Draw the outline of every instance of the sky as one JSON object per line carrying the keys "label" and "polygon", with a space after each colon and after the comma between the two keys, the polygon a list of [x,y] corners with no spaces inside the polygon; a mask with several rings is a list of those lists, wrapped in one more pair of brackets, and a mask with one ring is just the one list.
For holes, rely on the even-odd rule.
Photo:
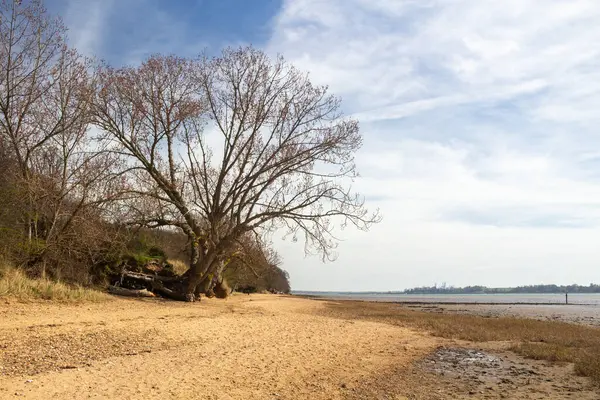
{"label": "sky", "polygon": [[293,289],[342,291],[393,290],[432,284],[506,286],[546,283],[566,284],[600,282],[600,2],[594,0],[191,0],[49,0],[48,9],[63,16],[70,31],[70,41],[84,53],[115,63],[135,65],[151,53],[171,53],[191,57],[206,49],[213,54],[225,46],[251,44],[273,55],[280,54],[299,68],[308,72],[313,83],[329,85],[331,92],[342,97],[344,113],[359,119],[365,143],[356,158],[361,177],[352,186],[364,196],[370,209],[379,208],[385,219],[368,232],[342,230],[337,261],[325,264],[317,257],[305,257],[302,244],[275,239],[275,246],[285,260],[283,266],[290,274]]}

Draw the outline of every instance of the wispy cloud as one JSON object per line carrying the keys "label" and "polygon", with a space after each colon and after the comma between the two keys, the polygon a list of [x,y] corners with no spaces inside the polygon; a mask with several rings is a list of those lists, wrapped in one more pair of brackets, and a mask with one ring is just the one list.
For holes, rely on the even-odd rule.
{"label": "wispy cloud", "polygon": [[[283,54],[296,65],[309,71],[314,82],[328,84],[333,92],[342,96],[347,113],[360,119],[366,143],[357,160],[363,177],[356,186],[384,211],[385,221],[366,236],[347,233],[348,243],[342,245],[340,263],[345,263],[351,278],[339,283],[340,288],[356,286],[374,271],[360,272],[366,261],[356,252],[367,251],[380,274],[397,278],[401,286],[432,283],[428,281],[434,273],[468,284],[469,271],[479,271],[487,253],[486,283],[516,284],[524,276],[558,280],[564,278],[559,268],[566,258],[547,255],[568,243],[572,250],[564,249],[564,256],[569,254],[581,280],[593,275],[591,255],[600,256],[593,239],[600,227],[600,136],[597,132],[600,104],[600,3],[593,0],[509,0],[505,1],[435,0],[419,1],[399,0],[288,0],[276,19],[268,51]],[[310,285],[304,274],[305,263],[295,258],[299,286]],[[524,268],[520,276],[505,274],[507,268]],[[499,246],[511,254],[510,258],[495,251]],[[384,283],[372,283],[366,286],[383,289]],[[320,270],[329,283],[328,267]],[[424,270],[420,276],[407,270]],[[529,242],[524,248],[519,240]]]}
{"label": "wispy cloud", "polygon": [[86,55],[98,57],[117,64],[136,64],[152,53],[177,54],[183,56],[196,56],[208,45],[203,39],[193,33],[194,29],[183,16],[179,15],[167,4],[150,0],[130,0],[126,1],[104,0],[92,0],[86,1],[68,0],[63,15],[70,32],[69,36],[73,45]]}
{"label": "wispy cloud", "polygon": [[[559,100],[574,107],[573,100],[585,100],[586,95],[597,92],[600,72],[597,67],[600,51],[594,41],[600,34],[600,6],[594,1],[513,0],[502,2],[459,0],[415,1],[392,0],[386,1],[339,1],[289,0],[278,18],[270,49],[282,52],[300,66],[314,72],[314,78],[331,85],[338,93],[351,98],[352,107],[359,111],[372,110],[379,106],[439,100],[441,105],[515,97],[548,86],[551,91],[544,102],[550,104]],[[585,82],[595,85],[595,89],[580,87]]]}
{"label": "wispy cloud", "polygon": [[67,26],[69,27],[69,35],[72,45],[85,55],[92,57],[98,54],[104,44],[105,33],[107,22],[114,4],[114,0],[91,0],[84,2],[73,0],[67,2],[63,17]]}

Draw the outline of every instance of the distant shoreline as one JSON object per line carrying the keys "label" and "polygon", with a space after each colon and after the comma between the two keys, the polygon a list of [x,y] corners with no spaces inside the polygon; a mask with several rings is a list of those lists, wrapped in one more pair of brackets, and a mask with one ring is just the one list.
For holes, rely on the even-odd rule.
{"label": "distant shoreline", "polygon": [[454,295],[524,295],[543,295],[586,294],[590,295],[595,294],[600,294],[600,285],[592,283],[587,286],[574,284],[570,285],[541,284],[511,287],[490,287],[477,285],[475,286],[457,287],[442,285],[443,286],[417,287],[401,290],[375,291],[321,291],[297,290],[294,292],[310,294],[329,294],[362,295],[386,295],[409,296]]}
{"label": "distant shoreline", "polygon": [[437,305],[454,306],[467,306],[471,305],[490,306],[502,305],[507,306],[534,306],[539,307],[548,306],[573,306],[600,307],[600,294],[585,294],[581,293],[569,294],[567,304],[564,294],[538,293],[516,294],[444,294],[424,295],[376,293],[351,293],[329,292],[306,292],[296,291],[292,295],[309,299],[315,299],[337,301],[381,302],[417,306]]}
{"label": "distant shoreline", "polygon": [[[564,296],[565,292],[541,293],[532,292],[516,293],[424,293],[380,292],[344,292],[298,291],[291,290],[293,291],[289,292],[293,295],[304,295],[313,296],[317,295],[326,296],[400,296],[404,297],[419,296],[517,296],[521,295],[528,296]],[[600,296],[600,293],[574,293],[568,292],[569,296],[573,295],[578,296],[585,295]]]}
{"label": "distant shoreline", "polygon": [[463,314],[487,317],[510,317],[551,321],[558,321],[600,327],[600,303],[571,303],[567,304],[554,302],[482,302],[416,301],[399,301],[395,298],[385,299],[376,299],[354,298],[342,295],[334,296],[308,295],[294,295],[294,296],[317,301],[344,303],[357,303],[357,307],[364,303],[385,303],[425,312],[451,314]]}
{"label": "distant shoreline", "polygon": [[387,300],[356,298],[347,297],[343,295],[328,296],[316,295],[292,294],[292,296],[303,298],[318,300],[326,300],[364,302],[381,302],[408,305],[491,305],[516,305],[539,306],[598,306],[598,304],[588,303],[542,302],[466,302],[436,301],[415,301],[409,300],[407,301]]}

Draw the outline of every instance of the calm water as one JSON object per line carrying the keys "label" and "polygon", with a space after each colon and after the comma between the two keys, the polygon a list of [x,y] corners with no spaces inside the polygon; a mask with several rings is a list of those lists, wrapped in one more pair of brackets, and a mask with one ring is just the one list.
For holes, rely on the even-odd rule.
{"label": "calm water", "polygon": [[[454,295],[450,294],[428,295],[411,295],[379,293],[349,293],[327,292],[312,292],[294,291],[293,294],[336,299],[377,301],[390,302],[414,302],[437,303],[496,303],[500,304],[515,303],[519,303],[532,304],[536,303],[553,304],[565,304],[565,294],[466,294]],[[569,304],[581,304],[600,305],[600,294],[568,294]]]}

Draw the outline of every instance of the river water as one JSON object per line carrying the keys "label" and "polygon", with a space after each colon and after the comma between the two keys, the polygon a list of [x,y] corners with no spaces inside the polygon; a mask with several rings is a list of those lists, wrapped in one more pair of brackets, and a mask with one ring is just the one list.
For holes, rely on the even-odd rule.
{"label": "river water", "polygon": [[[557,294],[434,294],[412,295],[383,293],[359,293],[337,292],[325,292],[293,291],[294,295],[317,297],[335,299],[373,301],[413,303],[443,303],[492,304],[565,304],[565,293]],[[600,305],[600,293],[596,294],[568,294],[568,304],[595,305]]]}

